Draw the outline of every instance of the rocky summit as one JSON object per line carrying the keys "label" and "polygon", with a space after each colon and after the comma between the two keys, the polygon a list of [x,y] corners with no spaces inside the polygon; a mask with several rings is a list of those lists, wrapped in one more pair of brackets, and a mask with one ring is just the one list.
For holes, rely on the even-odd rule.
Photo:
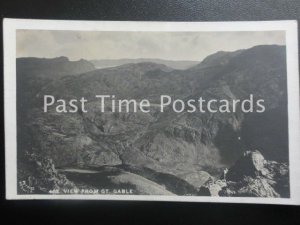
{"label": "rocky summit", "polygon": [[[265,45],[232,52],[218,52],[208,57],[198,64],[179,70],[160,63],[146,62],[125,64],[109,68],[97,69],[88,61],[82,60],[71,62],[65,57],[53,59],[21,58],[17,60],[17,77],[18,157],[26,161],[26,152],[50,159],[60,173],[65,174],[67,179],[76,186],[81,185],[101,188],[102,182],[90,183],[84,178],[86,169],[96,171],[95,180],[103,181],[102,184],[133,187],[139,193],[146,193],[144,185],[150,185],[155,194],[248,196],[267,197],[289,197],[288,176],[288,152],[287,103],[285,46]],[[257,99],[263,99],[266,109],[264,113],[245,113],[238,108],[235,113],[185,112],[176,113],[166,108],[162,114],[157,106],[160,95],[167,95],[184,100],[197,99],[201,96],[206,99],[225,99],[229,101],[248,98],[251,93]],[[121,99],[149,99],[151,103],[149,113],[138,111],[129,113],[108,111],[101,113],[101,105],[93,96],[100,95],[114,95]],[[51,95],[57,98],[70,99],[84,97],[88,99],[86,107],[87,112],[67,113],[59,113],[54,110],[43,113],[43,95]],[[26,163],[19,163],[18,170],[27,171]],[[229,168],[224,180],[219,178],[224,172],[224,168]],[[72,174],[64,169],[72,167]],[[250,149],[258,149],[259,151],[244,152]],[[106,108],[110,108],[111,102],[107,102]],[[26,180],[25,174],[20,180]],[[85,180],[85,185],[79,180]],[[214,185],[214,191],[209,187]]]}

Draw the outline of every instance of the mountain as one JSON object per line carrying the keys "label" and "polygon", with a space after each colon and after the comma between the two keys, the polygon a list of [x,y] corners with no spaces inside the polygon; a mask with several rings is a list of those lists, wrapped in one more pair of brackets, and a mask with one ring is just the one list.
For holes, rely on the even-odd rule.
{"label": "mountain", "polygon": [[67,57],[47,58],[40,58],[29,57],[25,58],[16,58],[17,80],[17,95],[18,107],[23,111],[32,107],[33,107],[33,101],[36,96],[36,94],[46,86],[53,81],[68,75],[72,76],[94,70],[95,68],[92,63],[82,59],[77,61],[70,61]]}
{"label": "mountain", "polygon": [[94,64],[95,67],[99,69],[111,67],[114,67],[126,64],[133,64],[150,62],[159,64],[163,64],[171,68],[176,69],[182,70],[187,69],[199,63],[198,61],[180,60],[169,60],[150,58],[140,58],[136,59],[110,59],[94,60],[90,60],[90,62]]}
{"label": "mountain", "polygon": [[[198,64],[184,70],[173,69],[165,65],[151,62],[134,63],[103,69],[97,69],[77,74],[54,79],[38,89],[34,97],[33,104],[19,131],[18,145],[21,152],[29,151],[52,158],[55,166],[79,168],[128,165],[140,168],[147,168],[159,173],[172,175],[197,189],[202,186],[213,177],[218,177],[224,167],[231,167],[242,157],[245,150],[258,149],[267,159],[282,163],[288,163],[286,66],[285,46],[256,46],[252,48],[233,52],[218,52],[208,57]],[[226,99],[230,101],[237,99],[247,99],[251,93],[257,99],[264,99],[265,113],[243,113],[239,106],[235,113],[203,113],[199,112],[191,113],[186,112],[176,113],[168,108],[162,114],[156,106],[162,94],[185,100],[198,98],[201,96],[205,99]],[[109,112],[100,113],[101,103],[94,98],[98,94],[116,95],[116,99],[149,99],[152,104],[150,113],[136,112],[137,113]],[[89,101],[86,107],[88,113],[58,113],[53,109],[45,114],[41,108],[44,94],[66,99],[86,97]],[[136,174],[136,170],[127,172],[121,179],[131,180],[131,173]],[[27,100],[23,95],[19,95],[21,103]],[[17,68],[18,77],[23,72]],[[110,107],[111,102],[107,100],[106,107]],[[143,171],[139,176],[146,177]],[[18,112],[24,109],[20,106]]]}
{"label": "mountain", "polygon": [[53,81],[68,75],[72,76],[94,70],[95,68],[91,63],[83,59],[78,61],[71,61],[66,57],[60,57],[48,59],[49,58],[37,58],[30,57],[26,58],[16,58],[17,76],[17,85],[18,93],[16,94],[21,94],[20,98],[26,94],[26,101],[34,98],[35,94],[47,85]]}

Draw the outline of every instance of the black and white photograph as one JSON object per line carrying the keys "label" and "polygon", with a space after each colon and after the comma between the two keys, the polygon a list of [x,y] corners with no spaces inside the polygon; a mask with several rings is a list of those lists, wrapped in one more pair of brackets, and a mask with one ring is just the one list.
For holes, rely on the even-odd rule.
{"label": "black and white photograph", "polygon": [[81,199],[186,201],[300,204],[299,160],[299,93],[297,21],[195,23],[189,22],[98,22],[22,20],[5,19],[4,24],[4,37],[6,162],[6,199]]}

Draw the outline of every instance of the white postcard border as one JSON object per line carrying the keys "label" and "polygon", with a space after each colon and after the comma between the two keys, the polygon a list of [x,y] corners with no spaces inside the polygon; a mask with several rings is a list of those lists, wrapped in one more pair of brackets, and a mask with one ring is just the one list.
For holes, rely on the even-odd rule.
{"label": "white postcard border", "polygon": [[[6,199],[73,199],[96,200],[133,200],[156,201],[175,201],[198,202],[250,203],[275,204],[300,204],[300,149],[299,140],[300,136],[299,105],[299,79],[298,56],[298,36],[297,21],[258,21],[252,22],[248,21],[244,22],[145,22],[113,21],[79,21],[39,20],[17,19],[4,19],[3,23],[4,59],[4,78],[5,132],[5,155],[6,177]],[[17,149],[16,104],[16,29],[49,30],[111,31],[167,31],[171,32],[186,31],[258,31],[286,31],[286,37],[288,94],[288,110],[290,175],[291,198],[266,198],[244,197],[217,197],[195,196],[183,196],[129,195],[21,195],[17,195]]]}

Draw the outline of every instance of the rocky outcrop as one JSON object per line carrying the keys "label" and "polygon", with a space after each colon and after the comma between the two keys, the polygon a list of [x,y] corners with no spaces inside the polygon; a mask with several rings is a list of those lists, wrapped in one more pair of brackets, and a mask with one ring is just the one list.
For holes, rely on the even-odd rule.
{"label": "rocky outcrop", "polygon": [[66,189],[70,190],[76,188],[75,184],[67,179],[67,177],[63,174],[58,172],[55,167],[51,158],[39,156],[33,153],[26,153],[23,157],[21,170],[19,170],[18,177],[19,182],[18,183],[18,192],[24,194],[65,194],[64,190]]}
{"label": "rocky outcrop", "polygon": [[267,162],[259,151],[255,150],[256,151],[248,151],[244,152],[243,156],[230,168],[227,174],[226,179],[227,179],[231,181],[239,181],[245,177],[245,176],[252,177],[267,175],[269,171],[265,168],[265,166]]}
{"label": "rocky outcrop", "polygon": [[199,195],[214,196],[241,197],[269,197],[273,198],[280,197],[289,197],[289,173],[287,164],[265,160],[264,156],[257,150],[253,151],[246,151],[243,155],[229,170],[225,169],[220,179],[210,178],[201,187],[199,191]]}
{"label": "rocky outcrop", "polygon": [[218,193],[223,196],[236,196],[259,197],[289,197],[289,176],[288,165],[284,163],[278,163],[274,161],[270,161],[266,160],[261,153],[257,150],[253,151],[246,151],[239,161],[237,161],[235,165],[231,167],[225,177],[226,179],[226,186]]}
{"label": "rocky outcrop", "polygon": [[227,186],[227,184],[225,180],[216,179],[212,177],[209,178],[199,189],[199,195],[204,196],[219,196],[223,188]]}
{"label": "rocky outcrop", "polygon": [[237,182],[232,182],[230,181],[226,182],[227,186],[219,192],[219,195],[223,196],[234,197],[261,197],[270,198],[281,197],[274,189],[272,185],[275,181],[265,179],[264,177],[260,177],[260,176],[254,178],[252,177],[245,176],[241,181]]}

